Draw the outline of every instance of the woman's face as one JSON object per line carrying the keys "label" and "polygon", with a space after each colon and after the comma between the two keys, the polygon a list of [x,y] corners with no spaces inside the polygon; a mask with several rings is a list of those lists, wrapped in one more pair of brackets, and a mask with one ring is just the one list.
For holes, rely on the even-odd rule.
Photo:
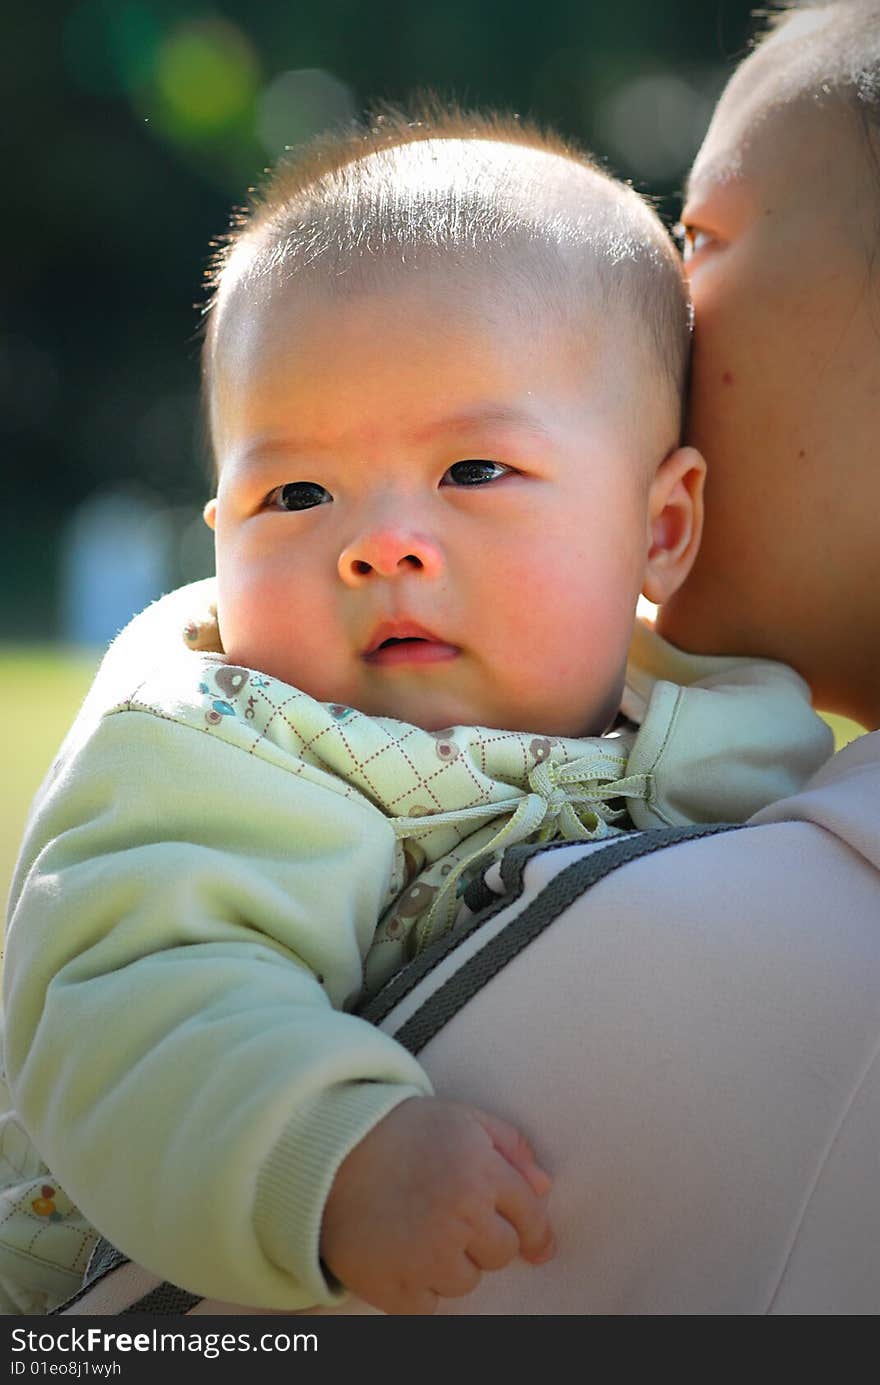
{"label": "woman's face", "polygon": [[702,551],[686,585],[661,614],[663,634],[688,648],[783,658],[812,683],[818,706],[850,714],[871,727],[880,723],[880,687],[875,665],[880,623],[880,261],[875,265],[880,217],[880,176],[861,120],[854,107],[835,94],[812,95],[819,82],[797,80],[803,40],[792,23],[743,64],[725,91],[695,163],[682,219],[688,231],[696,327],[689,438],[707,457],[706,524]]}

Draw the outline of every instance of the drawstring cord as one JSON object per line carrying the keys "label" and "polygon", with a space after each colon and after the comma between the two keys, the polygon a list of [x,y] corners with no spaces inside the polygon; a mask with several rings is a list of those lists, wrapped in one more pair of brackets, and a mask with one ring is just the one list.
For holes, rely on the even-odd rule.
{"label": "drawstring cord", "polygon": [[617,777],[626,764],[626,757],[600,752],[565,763],[540,762],[528,774],[529,791],[509,799],[421,817],[400,817],[391,820],[397,839],[424,837],[438,826],[462,826],[509,815],[495,836],[459,863],[447,877],[425,920],[418,928],[415,940],[417,953],[450,928],[458,904],[456,888],[461,877],[478,858],[495,855],[507,847],[529,839],[544,842],[558,837],[572,841],[596,841],[620,830],[612,824],[625,815],[625,809],[611,809],[609,799],[647,799],[651,788],[651,775],[641,774]]}

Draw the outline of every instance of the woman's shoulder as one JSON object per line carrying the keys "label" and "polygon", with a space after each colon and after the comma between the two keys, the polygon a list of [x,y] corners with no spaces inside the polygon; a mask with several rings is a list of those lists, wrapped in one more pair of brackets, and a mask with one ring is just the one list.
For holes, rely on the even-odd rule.
{"label": "woman's shoulder", "polygon": [[876,871],[880,872],[880,731],[864,734],[836,753],[816,773],[800,793],[776,802],[756,815],[752,820],[756,826],[792,822],[812,824],[835,837],[842,845],[858,853]]}

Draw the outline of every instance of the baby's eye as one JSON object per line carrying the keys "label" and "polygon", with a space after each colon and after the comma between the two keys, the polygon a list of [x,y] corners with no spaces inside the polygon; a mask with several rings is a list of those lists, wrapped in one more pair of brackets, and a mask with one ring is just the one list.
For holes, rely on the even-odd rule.
{"label": "baby's eye", "polygon": [[440,484],[460,486],[481,486],[493,481],[510,472],[510,468],[502,464],[485,460],[464,460],[449,466]]}
{"label": "baby's eye", "polygon": [[680,246],[683,259],[686,264],[699,252],[718,243],[718,238],[709,232],[698,227],[679,223],[673,228],[673,233]]}
{"label": "baby's eye", "polygon": [[333,496],[320,484],[309,481],[284,484],[273,489],[265,499],[265,508],[286,511],[300,511],[331,502]]}

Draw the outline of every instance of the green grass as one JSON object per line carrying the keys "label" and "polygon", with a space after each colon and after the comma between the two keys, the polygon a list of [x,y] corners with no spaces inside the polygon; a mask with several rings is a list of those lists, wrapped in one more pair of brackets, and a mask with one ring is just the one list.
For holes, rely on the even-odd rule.
{"label": "green grass", "polygon": [[13,646],[0,644],[0,716],[5,729],[3,814],[0,818],[0,883],[5,901],[30,802],[68,729],[92,679],[99,657],[48,646]]}
{"label": "green grass", "polygon": [[[98,661],[98,656],[47,646],[0,646],[0,714],[6,733],[4,776],[4,809],[0,823],[0,882],[5,900],[29,806],[87,690]],[[843,718],[829,717],[838,747],[860,734],[861,728]]]}

